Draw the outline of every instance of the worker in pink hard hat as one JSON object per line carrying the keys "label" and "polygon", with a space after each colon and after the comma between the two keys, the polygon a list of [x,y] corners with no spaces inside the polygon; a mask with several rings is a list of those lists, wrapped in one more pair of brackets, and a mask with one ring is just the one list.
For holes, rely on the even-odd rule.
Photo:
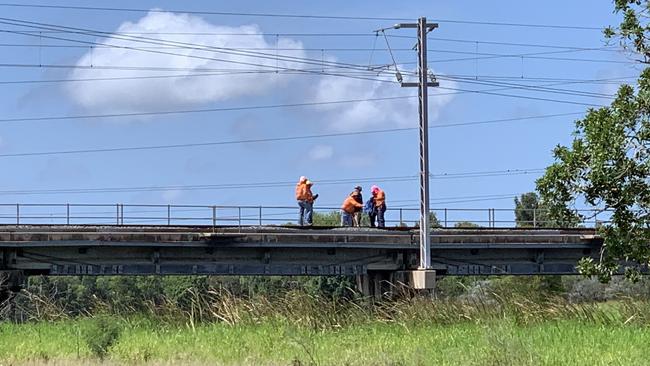
{"label": "worker in pink hard hat", "polygon": [[[374,203],[375,209],[374,214],[376,215],[377,223],[377,227],[381,228],[385,227],[385,220],[384,216],[386,211],[386,196],[384,191],[380,189],[376,184],[371,187],[371,192]],[[374,217],[371,217],[371,220],[374,224]]]}

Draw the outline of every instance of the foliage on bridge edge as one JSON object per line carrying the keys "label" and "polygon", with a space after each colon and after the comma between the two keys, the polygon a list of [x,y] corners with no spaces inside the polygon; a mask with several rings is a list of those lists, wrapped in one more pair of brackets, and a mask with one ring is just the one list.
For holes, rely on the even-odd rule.
{"label": "foliage on bridge edge", "polygon": [[[545,175],[537,181],[537,188],[552,218],[561,223],[570,224],[580,220],[594,218],[596,214],[605,211],[612,215],[598,227],[604,241],[599,258],[586,257],[579,262],[578,270],[586,276],[596,275],[604,283],[622,269],[630,280],[637,280],[641,269],[650,264],[650,167],[650,69],[646,68],[638,78],[636,87],[628,85],[621,85],[614,100],[609,106],[589,110],[584,118],[575,122],[574,138],[571,146],[558,146],[553,150],[555,162],[547,168]],[[643,23],[650,8],[650,0],[614,0],[614,13],[623,13],[623,19],[618,28],[607,27],[604,32],[607,39],[618,38],[622,47],[643,58],[639,62],[648,63],[650,57],[648,37],[650,26]],[[575,209],[580,204],[585,204],[595,209],[591,218]]]}

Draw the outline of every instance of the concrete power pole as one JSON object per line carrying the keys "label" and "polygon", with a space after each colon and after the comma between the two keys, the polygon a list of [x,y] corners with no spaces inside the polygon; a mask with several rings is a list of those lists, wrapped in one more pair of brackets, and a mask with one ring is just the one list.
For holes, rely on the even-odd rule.
{"label": "concrete power pole", "polygon": [[[399,23],[394,26],[395,29],[408,28],[417,28],[418,41],[417,45],[418,57],[418,82],[401,82],[402,87],[418,87],[419,105],[420,167],[420,261],[419,270],[431,270],[430,224],[429,193],[429,172],[428,125],[428,88],[440,86],[433,76],[429,79],[427,64],[427,33],[438,27],[438,23],[427,23],[425,17],[420,17],[417,23]],[[417,286],[420,281],[415,279],[416,287],[429,288],[425,283],[423,286]],[[428,283],[429,281],[423,280]]]}

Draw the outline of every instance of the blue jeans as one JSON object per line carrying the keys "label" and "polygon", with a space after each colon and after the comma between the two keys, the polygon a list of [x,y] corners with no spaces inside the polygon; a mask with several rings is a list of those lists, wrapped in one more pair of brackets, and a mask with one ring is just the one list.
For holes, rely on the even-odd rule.
{"label": "blue jeans", "polygon": [[386,205],[383,205],[376,208],[377,226],[377,227],[382,228],[386,227],[385,226],[385,221],[384,216],[386,209]]}
{"label": "blue jeans", "polygon": [[313,207],[313,203],[306,201],[302,200],[304,201],[298,201],[298,204],[300,208],[299,211],[299,218],[298,223],[300,226],[307,225],[312,225]]}
{"label": "blue jeans", "polygon": [[341,226],[345,226],[343,227],[349,226],[347,227],[352,226],[352,214],[348,213],[345,211],[341,210]]}

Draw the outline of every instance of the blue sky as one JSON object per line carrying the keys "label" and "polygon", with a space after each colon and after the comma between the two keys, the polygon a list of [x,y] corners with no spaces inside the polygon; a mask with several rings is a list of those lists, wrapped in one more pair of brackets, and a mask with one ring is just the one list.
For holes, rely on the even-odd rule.
{"label": "blue sky", "polygon": [[[439,20],[440,27],[429,35],[429,65],[440,78],[441,86],[430,99],[431,126],[581,112],[591,105],[607,105],[618,84],[639,73],[629,56],[614,48],[606,49],[600,30],[523,27],[459,23],[455,21],[572,25],[598,27],[618,24],[609,1],[536,2],[500,1],[498,7],[492,2],[447,1],[398,3],[386,1],[329,2],[207,1],[93,1],[92,6],[123,7],[170,10],[156,13],[0,7],[4,18],[111,32],[167,32],[175,35],[148,34],[144,36],[171,41],[234,48],[254,48],[260,52],[365,66],[392,64],[384,39],[374,37],[372,31],[395,23],[388,20],[346,20],[185,14],[179,11],[201,11],[335,15]],[[182,52],[184,56],[102,47],[90,47],[92,43],[147,48],[148,44],[67,33],[33,33],[37,29],[1,24],[2,30],[33,32],[28,35],[0,32],[0,119],[207,109],[335,101],[413,95],[417,92],[392,83],[319,74],[320,66],[207,52],[170,49],[163,52]],[[240,205],[294,205],[292,182],[303,174],[315,181],[314,191],[320,193],[319,205],[338,205],[360,178],[415,177],[418,172],[418,136],[415,130],[311,139],[171,149],[39,156],[1,157],[5,174],[0,187],[0,201],[8,203],[111,203]],[[362,103],[128,117],[4,122],[0,124],[0,155],[21,153],[244,140],[413,127],[417,126],[417,106],[414,98]],[[524,174],[435,179],[431,180],[432,207],[512,208],[511,196],[533,190],[538,168],[549,165],[553,146],[570,142],[575,115],[431,129],[430,138],[431,172],[435,175],[524,169]],[[10,81],[183,75],[252,66],[214,61],[214,57],[266,65],[265,69],[314,67],[312,74],[268,73],[53,83],[5,83]],[[386,190],[389,207],[416,206],[418,180],[385,181],[376,179],[362,182],[366,192],[375,181]],[[399,68],[407,74],[415,62],[414,39],[393,36],[415,36],[414,29],[386,31]],[[6,191],[150,187],[163,187],[137,192],[10,194]],[[184,189],[191,185],[244,184],[288,182],[271,187],[216,189]],[[559,89],[548,92],[523,91],[520,85],[537,85]],[[475,93],[454,93],[453,89],[486,91],[497,88],[504,96]],[[304,36],[308,33],[344,33],[356,36]],[[567,90],[594,93],[590,97],[566,94]],[[394,80],[388,74],[367,76],[372,79]],[[89,6],[88,2],[70,1],[56,4]],[[93,69],[52,66],[92,65]],[[593,48],[597,50],[570,50],[565,47]],[[339,180],[349,180],[340,184],[318,184]],[[128,64],[133,70],[114,69]],[[485,58],[490,55],[514,56]]]}

